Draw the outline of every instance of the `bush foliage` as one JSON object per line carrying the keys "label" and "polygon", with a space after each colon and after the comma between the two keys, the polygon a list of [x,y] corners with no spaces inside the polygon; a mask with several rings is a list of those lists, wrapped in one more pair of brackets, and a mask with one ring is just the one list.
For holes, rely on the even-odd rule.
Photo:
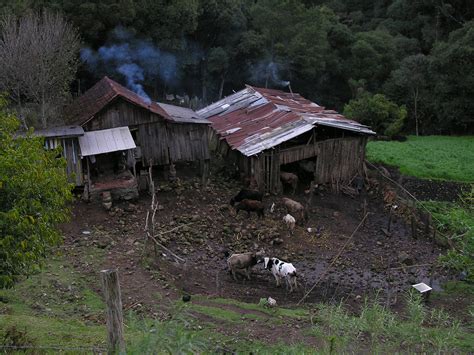
{"label": "bush foliage", "polygon": [[429,209],[435,219],[438,229],[450,237],[454,247],[445,255],[441,257],[441,261],[448,267],[463,273],[464,271],[466,280],[474,281],[474,187],[472,184],[471,190],[464,193],[458,203],[453,203],[434,201],[429,201],[423,202],[424,206]]}
{"label": "bush foliage", "polygon": [[399,106],[394,103],[381,94],[372,95],[368,93],[363,93],[356,99],[350,101],[344,108],[344,113],[347,117],[368,125],[379,134],[387,135],[391,137],[399,133],[403,126],[407,113],[405,106]]}
{"label": "bush foliage", "polygon": [[37,268],[50,247],[60,242],[61,238],[57,225],[68,218],[68,210],[65,204],[72,199],[71,188],[68,183],[65,168],[65,159],[57,158],[59,151],[45,151],[43,144],[43,139],[32,136],[31,132],[24,136],[15,137],[15,133],[19,127],[19,122],[17,118],[3,110],[4,104],[0,103],[0,288],[11,287],[21,274],[27,274]]}

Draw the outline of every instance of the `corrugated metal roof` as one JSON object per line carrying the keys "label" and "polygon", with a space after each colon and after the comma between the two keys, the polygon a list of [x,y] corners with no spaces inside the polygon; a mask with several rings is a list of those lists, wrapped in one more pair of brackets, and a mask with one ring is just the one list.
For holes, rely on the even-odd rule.
{"label": "corrugated metal roof", "polygon": [[82,156],[88,156],[126,150],[136,148],[135,144],[128,127],[115,128],[102,130],[85,132],[83,136],[79,137],[79,142]]}
{"label": "corrugated metal roof", "polygon": [[375,134],[369,127],[348,119],[332,110],[328,110],[305,98],[296,93],[289,93],[278,90],[248,87],[196,112],[201,116],[208,119],[215,130],[233,149],[237,149],[246,156],[251,156],[278,145],[312,129],[314,126],[321,125],[333,127],[365,134]]}
{"label": "corrugated metal roof", "polygon": [[33,135],[37,136],[46,137],[55,137],[59,138],[66,137],[73,137],[80,136],[84,135],[84,129],[80,126],[60,126],[56,127],[53,127],[45,129],[38,130],[34,130]]}
{"label": "corrugated metal roof", "polygon": [[192,109],[173,105],[158,102],[157,105],[161,107],[168,115],[173,121],[180,123],[195,123],[210,124],[211,122],[203,118],[194,111]]}

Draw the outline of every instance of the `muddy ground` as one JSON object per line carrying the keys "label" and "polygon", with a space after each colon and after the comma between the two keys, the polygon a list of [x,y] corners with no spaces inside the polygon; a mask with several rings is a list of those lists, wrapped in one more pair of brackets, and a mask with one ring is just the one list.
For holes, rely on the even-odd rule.
{"label": "muddy ground", "polygon": [[[240,188],[238,181],[228,180],[213,181],[206,189],[202,188],[197,179],[188,179],[173,187],[163,182],[157,182],[159,207],[156,214],[155,228],[158,240],[186,260],[185,264],[175,262],[168,252],[158,249],[156,257],[151,242],[145,247],[145,218],[152,199],[145,194],[137,201],[118,203],[108,212],[98,203],[76,202],[73,207],[73,219],[62,227],[66,240],[65,250],[72,264],[85,273],[97,273],[101,268],[118,267],[120,271],[122,293],[126,310],[140,307],[151,310],[162,298],[173,300],[186,293],[226,297],[254,303],[265,297],[273,297],[282,305],[295,305],[317,281],[316,286],[304,302],[338,302],[342,300],[355,307],[362,304],[365,296],[376,294],[395,310],[412,284],[421,282],[430,283],[437,291],[443,282],[454,277],[436,266],[437,258],[446,251],[428,237],[411,238],[411,228],[401,217],[395,216],[392,220],[390,237],[381,230],[387,227],[388,211],[380,194],[366,191],[353,198],[344,194],[335,194],[321,187],[312,200],[308,221],[297,227],[294,235],[289,236],[282,221],[285,212],[277,204],[281,196],[265,196],[264,201],[268,208],[274,201],[278,207],[272,215],[268,210],[264,219],[260,221],[253,213],[249,219],[244,212],[237,216],[228,204],[230,199]],[[254,267],[251,281],[234,281],[226,269],[224,251],[244,252],[262,249],[270,256],[275,256],[293,263],[299,272],[299,289],[290,295],[283,287],[277,289],[273,276],[259,265]],[[84,246],[96,248],[105,252],[105,257],[96,262],[84,263]],[[362,220],[366,200],[368,217],[349,242],[350,236]],[[291,197],[304,203],[308,197],[303,191]],[[346,242],[346,247],[332,267],[327,268]],[[308,227],[320,232],[307,232]],[[99,291],[98,282],[94,287]]]}

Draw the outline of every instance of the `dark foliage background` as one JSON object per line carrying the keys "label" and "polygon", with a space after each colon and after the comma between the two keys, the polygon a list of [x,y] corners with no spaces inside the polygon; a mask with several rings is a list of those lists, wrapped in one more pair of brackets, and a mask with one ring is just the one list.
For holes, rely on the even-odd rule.
{"label": "dark foliage background", "polygon": [[[29,10],[47,9],[60,12],[79,29],[83,48],[89,48],[94,53],[101,48],[137,41],[144,41],[154,48],[158,62],[139,63],[143,69],[143,78],[138,77],[146,92],[154,99],[161,99],[167,94],[188,95],[196,105],[203,105],[242,88],[246,84],[284,89],[287,81],[291,81],[292,89],[326,107],[341,110],[350,100],[380,94],[408,111],[403,130],[407,133],[415,133],[417,126],[420,134],[440,134],[473,133],[474,91],[474,3],[470,0],[198,0],[122,0],[84,1],[72,0],[12,1],[0,0],[2,12],[22,14]],[[71,90],[75,93],[84,91],[105,73],[126,85],[125,77],[110,62],[103,61],[95,65],[82,62]],[[117,29],[126,36],[117,36]]]}

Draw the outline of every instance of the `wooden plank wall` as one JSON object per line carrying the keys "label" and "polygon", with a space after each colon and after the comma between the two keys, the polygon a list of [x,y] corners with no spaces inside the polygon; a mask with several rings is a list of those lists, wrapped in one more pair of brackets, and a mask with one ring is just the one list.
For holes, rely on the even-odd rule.
{"label": "wooden plank wall", "polygon": [[247,176],[253,175],[257,182],[261,190],[273,193],[281,193],[280,172],[281,165],[317,156],[317,161],[315,169],[315,182],[319,184],[329,183],[336,185],[347,182],[357,173],[361,173],[362,165],[365,158],[365,153],[366,137],[352,137],[350,138],[344,138],[332,139],[319,142],[313,145],[303,145],[286,149],[278,152],[278,148],[266,152],[256,157],[246,158],[241,159],[251,161],[251,171],[246,171]]}
{"label": "wooden plank wall", "polygon": [[166,126],[168,133],[168,145],[172,161],[176,162],[179,161],[193,161],[206,160],[210,158],[209,152],[208,135],[207,125],[199,124],[175,124],[167,123]]}
{"label": "wooden plank wall", "polygon": [[143,124],[138,126],[137,144],[140,145],[142,154],[142,163],[147,166],[151,160],[153,165],[165,165],[169,164],[168,139],[168,132],[166,126],[163,122],[155,122],[157,123]]}
{"label": "wooden plank wall", "polygon": [[100,112],[84,126],[85,130],[97,130],[120,127],[127,126],[131,126],[159,121],[163,119],[158,115],[152,113],[142,108],[129,103],[122,99],[117,99],[117,100],[108,105],[105,109]]}
{"label": "wooden plank wall", "polygon": [[279,156],[280,164],[286,164],[310,158],[316,156],[318,153],[318,146],[313,144],[307,145],[301,145],[293,147],[280,151]]}
{"label": "wooden plank wall", "polygon": [[315,182],[319,184],[326,183],[337,184],[347,182],[357,173],[361,173],[362,165],[365,158],[365,153],[366,137],[355,137],[353,138],[344,138],[327,140],[317,143],[319,151],[315,171]]}
{"label": "wooden plank wall", "polygon": [[49,145],[51,147],[61,145],[62,149],[62,155],[66,161],[66,172],[69,182],[75,184],[75,186],[82,186],[84,182],[83,180],[82,161],[80,155],[80,149],[77,136],[70,138],[45,138],[50,142]]}
{"label": "wooden plank wall", "polygon": [[208,126],[204,124],[174,123],[164,120],[163,118],[144,109],[131,104],[124,100],[118,99],[109,105],[102,111],[97,114],[95,118],[88,122],[85,126],[86,131],[112,128],[126,126],[133,126],[138,127],[137,140],[136,144],[141,147],[143,164],[148,165],[151,159],[153,165],[166,165],[170,163],[170,159],[175,162],[188,161],[197,161],[209,159],[209,130]]}

